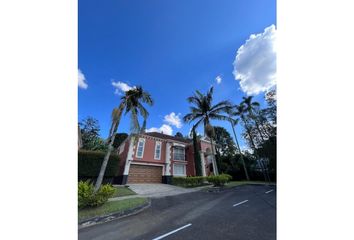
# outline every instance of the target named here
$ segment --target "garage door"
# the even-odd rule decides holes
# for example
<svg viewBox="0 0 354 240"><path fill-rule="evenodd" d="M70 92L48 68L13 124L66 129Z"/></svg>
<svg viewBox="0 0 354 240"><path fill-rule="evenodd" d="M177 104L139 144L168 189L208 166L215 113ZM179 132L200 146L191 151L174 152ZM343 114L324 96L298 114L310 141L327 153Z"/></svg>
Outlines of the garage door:
<svg viewBox="0 0 354 240"><path fill-rule="evenodd" d="M128 183L161 183L162 181L162 167L157 166L153 166L133 165L133 163L130 167L128 179Z"/></svg>

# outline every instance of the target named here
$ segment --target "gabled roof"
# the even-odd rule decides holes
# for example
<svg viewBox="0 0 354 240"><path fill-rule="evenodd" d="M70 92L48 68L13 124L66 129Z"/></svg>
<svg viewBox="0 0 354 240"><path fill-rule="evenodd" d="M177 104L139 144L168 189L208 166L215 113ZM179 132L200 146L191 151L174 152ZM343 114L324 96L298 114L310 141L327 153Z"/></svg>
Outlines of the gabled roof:
<svg viewBox="0 0 354 240"><path fill-rule="evenodd" d="M162 139L172 140L175 141L187 143L191 143L192 141L192 140L179 137L172 136L157 132L148 132L143 134L146 135Z"/></svg>

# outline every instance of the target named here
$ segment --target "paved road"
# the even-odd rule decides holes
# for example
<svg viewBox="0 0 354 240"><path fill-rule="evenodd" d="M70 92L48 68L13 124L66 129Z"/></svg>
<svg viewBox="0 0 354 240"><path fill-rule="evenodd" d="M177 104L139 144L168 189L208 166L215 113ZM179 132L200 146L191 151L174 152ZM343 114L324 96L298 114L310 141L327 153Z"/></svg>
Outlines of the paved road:
<svg viewBox="0 0 354 240"><path fill-rule="evenodd" d="M142 239L164 239L168 240L177 239L203 239L264 240L276 240L276 191L274 186L265 186L245 185L220 192L197 192L165 197L152 200L152 206L147 210L137 215L98 225L79 230L79 240L86 240L90 239L95 240Z"/></svg>

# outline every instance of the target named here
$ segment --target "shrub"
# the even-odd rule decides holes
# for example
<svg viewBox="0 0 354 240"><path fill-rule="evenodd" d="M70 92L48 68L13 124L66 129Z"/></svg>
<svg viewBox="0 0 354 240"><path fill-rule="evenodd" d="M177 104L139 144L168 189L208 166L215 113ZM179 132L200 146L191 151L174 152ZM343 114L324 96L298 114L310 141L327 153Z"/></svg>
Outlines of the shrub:
<svg viewBox="0 0 354 240"><path fill-rule="evenodd" d="M215 176L211 176L207 177L207 181L210 183L213 183L214 186L223 186L232 179L232 176L228 174L222 174Z"/></svg>
<svg viewBox="0 0 354 240"><path fill-rule="evenodd" d="M78 153L78 174L79 178L97 178L98 175L105 155L105 152L94 151L80 150ZM105 173L104 177L113 177L117 176L118 172L119 159L118 155L114 154L111 154L111 155L108 162Z"/></svg>
<svg viewBox="0 0 354 240"><path fill-rule="evenodd" d="M174 185L186 187L194 187L203 185L206 178L202 176L199 176L195 177L173 177L172 180L172 184Z"/></svg>
<svg viewBox="0 0 354 240"><path fill-rule="evenodd" d="M94 187L92 183L88 181L82 182L84 181L80 181L78 185L78 206L79 208L92 207L96 207L102 205L114 194L115 190L110 184L105 184L100 187L100 188L95 195L94 191Z"/></svg>

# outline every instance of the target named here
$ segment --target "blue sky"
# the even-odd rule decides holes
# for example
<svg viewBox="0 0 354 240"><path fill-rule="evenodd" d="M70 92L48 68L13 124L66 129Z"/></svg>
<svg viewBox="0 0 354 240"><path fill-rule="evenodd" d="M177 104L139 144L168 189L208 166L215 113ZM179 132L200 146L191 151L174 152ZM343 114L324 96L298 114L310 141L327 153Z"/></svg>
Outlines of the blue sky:
<svg viewBox="0 0 354 240"><path fill-rule="evenodd" d="M99 120L102 137L106 138L110 125L110 115L113 108L118 105L122 91L116 86L132 86L140 85L151 94L155 102L154 107L147 107L150 114L147 125L148 129L154 128L159 129L164 124L172 129L172 135L179 131L186 135L192 126L184 122L179 126L176 116L183 117L189 110L189 105L185 99L197 89L205 93L210 86L214 85L214 103L226 99L238 104L246 93L255 95L255 99L264 105L264 91L275 85L275 55L269 53L274 40L269 41L269 36L275 35L275 30L268 27L276 24L276 10L275 1L257 0L238 1L234 0L213 1L209 0L197 1L175 0L125 1L109 0L105 1L79 0L79 37L78 48L79 60L78 67L82 74L79 89L78 121L90 115ZM118 132L129 132L129 116L122 119ZM225 127L233 135L228 123L214 121L213 124ZM234 65L238 49L245 45L239 53L241 59ZM221 82L215 81L219 75ZM163 119L169 114L168 121ZM240 135L240 126L236 132ZM257 62L253 59L264 59ZM244 86L240 86L240 78ZM249 38L249 44L244 45ZM236 73L239 79L235 80ZM201 128L197 131L203 133Z"/></svg>

